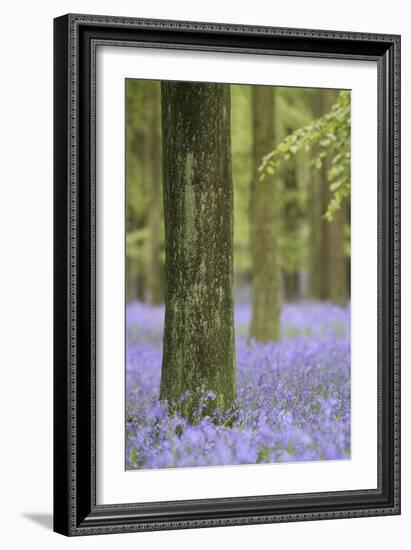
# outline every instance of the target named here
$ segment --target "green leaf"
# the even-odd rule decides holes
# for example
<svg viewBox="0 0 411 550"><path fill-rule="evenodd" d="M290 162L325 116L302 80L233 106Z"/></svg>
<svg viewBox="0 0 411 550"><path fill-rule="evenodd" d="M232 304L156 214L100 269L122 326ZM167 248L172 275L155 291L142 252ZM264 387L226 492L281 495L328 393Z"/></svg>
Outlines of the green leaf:
<svg viewBox="0 0 411 550"><path fill-rule="evenodd" d="M264 447L260 452L257 458L257 463L265 463L269 462L270 456L270 455L268 447Z"/></svg>
<svg viewBox="0 0 411 550"><path fill-rule="evenodd" d="M329 188L330 190L330 191L334 192L338 190L341 186L343 183L342 179L331 184Z"/></svg>

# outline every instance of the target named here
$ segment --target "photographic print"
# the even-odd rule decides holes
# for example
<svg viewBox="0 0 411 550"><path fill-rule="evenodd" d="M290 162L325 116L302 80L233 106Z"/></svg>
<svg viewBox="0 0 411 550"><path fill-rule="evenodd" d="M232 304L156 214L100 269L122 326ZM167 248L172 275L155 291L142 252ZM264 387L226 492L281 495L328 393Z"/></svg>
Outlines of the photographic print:
<svg viewBox="0 0 411 550"><path fill-rule="evenodd" d="M126 228L126 402L125 421L127 470L342 460L351 458L350 293L350 177L351 163L350 90L125 79L126 130Z"/></svg>
<svg viewBox="0 0 411 550"><path fill-rule="evenodd" d="M400 35L71 14L54 19L54 531L70 536L391 515L400 514Z"/></svg>

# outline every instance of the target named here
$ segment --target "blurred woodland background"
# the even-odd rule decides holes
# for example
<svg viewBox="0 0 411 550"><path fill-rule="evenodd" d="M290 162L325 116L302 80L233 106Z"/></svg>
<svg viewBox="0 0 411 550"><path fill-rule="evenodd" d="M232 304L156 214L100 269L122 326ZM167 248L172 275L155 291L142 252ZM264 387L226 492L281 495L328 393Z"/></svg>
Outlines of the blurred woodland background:
<svg viewBox="0 0 411 550"><path fill-rule="evenodd" d="M231 87L231 150L234 197L234 282L236 299L247 299L254 273L264 263L262 258L253 258L256 252L266 256L267 250L258 250L258 233L253 237L253 222L261 216L268 200L275 210L273 219L278 261L280 265L280 294L283 301L318 300L341 304L346 303L350 295L350 200L344 200L330 222L324 215L332 198L327 172L331 168L332 156L327 154L319 167L317 158L319 146L315 144L288 156L280 165L271 183L260 182L258 172L262 157L298 129L306 126L331 110L338 98L339 90L239 85L226 85ZM164 228L162 172L161 105L160 81L127 80L126 180L127 184L126 215L126 271L127 303L136 300L157 305L164 302ZM263 187L261 204L252 204L257 187Z"/></svg>

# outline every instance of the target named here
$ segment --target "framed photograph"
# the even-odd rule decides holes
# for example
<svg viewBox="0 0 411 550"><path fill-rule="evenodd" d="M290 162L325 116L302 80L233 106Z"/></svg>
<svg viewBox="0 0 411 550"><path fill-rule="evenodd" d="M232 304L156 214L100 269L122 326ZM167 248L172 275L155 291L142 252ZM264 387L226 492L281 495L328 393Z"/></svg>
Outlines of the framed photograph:
<svg viewBox="0 0 411 550"><path fill-rule="evenodd" d="M54 20L54 232L55 240L54 433L54 530L66 536L400 514L400 36L69 14Z"/></svg>

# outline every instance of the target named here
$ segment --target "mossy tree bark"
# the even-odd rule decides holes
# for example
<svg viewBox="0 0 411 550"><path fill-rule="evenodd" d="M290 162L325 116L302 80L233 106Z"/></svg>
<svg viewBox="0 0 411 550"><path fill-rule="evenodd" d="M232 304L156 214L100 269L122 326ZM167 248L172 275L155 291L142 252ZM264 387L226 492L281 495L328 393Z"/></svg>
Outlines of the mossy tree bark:
<svg viewBox="0 0 411 550"><path fill-rule="evenodd" d="M234 339L233 293L233 192L231 168L230 121L230 89L228 85L173 82L163 82L161 86L162 104L163 174L166 268L165 319L163 357L160 396L161 400L177 401L184 392L191 392L191 397L181 409L186 416L190 416L204 392L213 391L217 398L209 400L205 412L216 406L226 411L236 399L236 373Z"/></svg>
<svg viewBox="0 0 411 550"><path fill-rule="evenodd" d="M150 191L148 217L149 227L149 271L148 275L149 291L149 295L151 304L159 304L163 302L164 298L164 266L161 257L164 232L162 205L161 158L160 111L160 82L153 82L150 87L149 120L149 145L148 149L150 172Z"/></svg>
<svg viewBox="0 0 411 550"><path fill-rule="evenodd" d="M252 319L250 327L250 337L260 342L275 340L279 339L280 291L280 268L277 250L276 233L276 181L271 178L260 182L258 169L264 155L274 148L275 144L274 113L274 89L267 86L253 86L252 91L252 121L253 143L253 175L251 184L249 212L250 216L250 248L252 268Z"/></svg>

